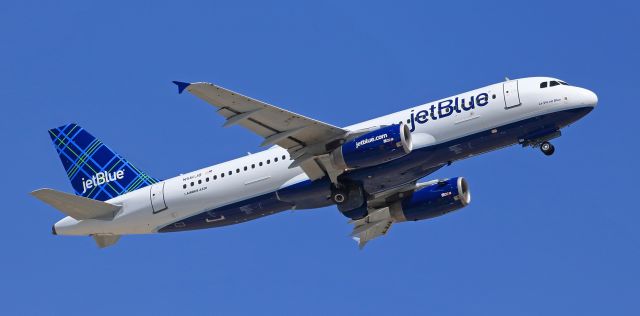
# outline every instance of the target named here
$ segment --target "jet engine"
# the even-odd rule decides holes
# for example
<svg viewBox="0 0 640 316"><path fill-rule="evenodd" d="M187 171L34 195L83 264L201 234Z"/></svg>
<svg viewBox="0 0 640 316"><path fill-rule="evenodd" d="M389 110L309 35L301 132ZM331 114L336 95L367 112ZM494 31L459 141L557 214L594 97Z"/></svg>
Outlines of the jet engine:
<svg viewBox="0 0 640 316"><path fill-rule="evenodd" d="M411 133L408 126L403 124L396 124L387 126L381 128L357 137L346 142L332 152L330 155L333 165L340 169L355 169L373 166L387 162L404 156L410 153L412 149Z"/></svg>
<svg viewBox="0 0 640 316"><path fill-rule="evenodd" d="M411 221L415 221L427 219L443 215L449 212L457 210L469 204L471 200L471 197L467 181L462 177L450 178L452 179L440 180L434 184L425 187L416 191L410 196L401 201L400 205L403 217L402 220Z"/></svg>

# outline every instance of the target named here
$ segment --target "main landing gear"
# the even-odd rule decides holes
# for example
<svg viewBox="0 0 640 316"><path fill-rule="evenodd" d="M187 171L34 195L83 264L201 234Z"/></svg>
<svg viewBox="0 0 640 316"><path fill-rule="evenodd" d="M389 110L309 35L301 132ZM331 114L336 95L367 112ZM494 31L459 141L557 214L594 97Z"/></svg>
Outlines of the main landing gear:
<svg viewBox="0 0 640 316"><path fill-rule="evenodd" d="M337 207L342 214L352 219L360 219L367 215L368 211L365 197L365 193L361 185L354 183L342 183L339 188L333 188L332 190L331 199L336 203Z"/></svg>
<svg viewBox="0 0 640 316"><path fill-rule="evenodd" d="M548 156L552 155L555 151L555 147L550 143L546 141L540 145L540 148L544 155Z"/></svg>
<svg viewBox="0 0 640 316"><path fill-rule="evenodd" d="M333 201L337 204L339 204L343 203L346 199L345 193L341 191L335 191L334 193L333 191L332 197Z"/></svg>

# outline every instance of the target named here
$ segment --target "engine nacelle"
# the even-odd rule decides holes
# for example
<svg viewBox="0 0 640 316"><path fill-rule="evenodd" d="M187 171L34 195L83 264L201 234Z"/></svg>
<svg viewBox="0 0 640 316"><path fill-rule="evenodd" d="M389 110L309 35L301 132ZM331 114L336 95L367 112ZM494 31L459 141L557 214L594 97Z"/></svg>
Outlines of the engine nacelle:
<svg viewBox="0 0 640 316"><path fill-rule="evenodd" d="M331 159L335 166L341 169L355 169L373 166L387 162L404 156L410 153L412 149L411 133L408 126L403 124L396 124L381 128L355 138L346 142L331 153Z"/></svg>
<svg viewBox="0 0 640 316"><path fill-rule="evenodd" d="M449 212L457 210L469 204L471 197L467 182L462 176L450 179L442 180L435 184L423 188L416 191L410 196L401 201L401 208L404 220L411 221L415 221L427 219L443 215Z"/></svg>

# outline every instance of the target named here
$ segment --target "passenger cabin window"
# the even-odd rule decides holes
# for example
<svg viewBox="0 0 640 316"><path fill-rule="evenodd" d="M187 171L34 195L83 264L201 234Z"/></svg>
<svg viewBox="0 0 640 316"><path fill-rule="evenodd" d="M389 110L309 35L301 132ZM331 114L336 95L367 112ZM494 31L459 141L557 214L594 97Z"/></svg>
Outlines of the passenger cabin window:
<svg viewBox="0 0 640 316"><path fill-rule="evenodd" d="M546 88L548 84L547 82L543 82L540 84L540 88Z"/></svg>

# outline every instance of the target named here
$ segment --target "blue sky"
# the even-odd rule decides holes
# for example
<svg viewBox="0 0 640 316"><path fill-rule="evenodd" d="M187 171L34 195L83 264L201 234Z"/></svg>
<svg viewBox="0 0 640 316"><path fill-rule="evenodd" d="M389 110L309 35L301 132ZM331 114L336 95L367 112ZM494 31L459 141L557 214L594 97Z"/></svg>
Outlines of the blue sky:
<svg viewBox="0 0 640 316"><path fill-rule="evenodd" d="M4 225L1 231L0 290L3 314L262 314L359 315L363 314L508 315L639 315L640 243L638 201L637 93L639 8L631 2L608 1L606 5L580 1L495 2L491 1L384 2L366 1L308 2L231 1L65 2L16 1L4 3L0 12L0 70L1 130L9 139L0 161L4 167L2 191ZM155 178L166 178L258 150L259 138L238 127L223 129L212 107L189 95L179 95L170 80L208 81L333 124L342 126L503 80L536 75L551 75L597 92L600 106L556 141L556 155L547 158L535 150L513 147L454 164L437 172L434 177L467 176L474 197L470 207L433 220L395 225L388 236L372 241L363 252L347 237L351 228L335 208L289 212L230 227L185 233L123 237L117 246L99 251L91 239L51 236L49 227L63 215L27 195L40 186L72 191L46 130L69 122L76 121Z"/></svg>

